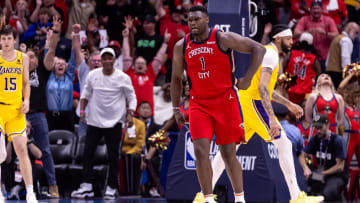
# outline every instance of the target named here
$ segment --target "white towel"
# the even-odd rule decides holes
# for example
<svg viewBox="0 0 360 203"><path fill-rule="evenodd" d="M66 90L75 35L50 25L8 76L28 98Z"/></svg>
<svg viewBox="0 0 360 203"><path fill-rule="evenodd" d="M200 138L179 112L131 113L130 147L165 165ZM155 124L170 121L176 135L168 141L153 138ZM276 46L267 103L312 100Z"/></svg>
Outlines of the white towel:
<svg viewBox="0 0 360 203"><path fill-rule="evenodd" d="M336 0L330 0L328 5L327 6L327 11L332 11L340 9L339 8L338 1Z"/></svg>

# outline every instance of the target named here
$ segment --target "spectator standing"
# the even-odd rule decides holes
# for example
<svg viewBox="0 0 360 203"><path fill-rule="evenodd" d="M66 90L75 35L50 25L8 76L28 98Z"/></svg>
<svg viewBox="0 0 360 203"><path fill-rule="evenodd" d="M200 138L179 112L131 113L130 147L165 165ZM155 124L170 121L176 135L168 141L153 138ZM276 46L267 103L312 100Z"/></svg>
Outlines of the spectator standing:
<svg viewBox="0 0 360 203"><path fill-rule="evenodd" d="M46 96L48 108L47 117L49 126L49 130L59 129L63 129L71 131L74 131L74 121L72 109L73 103L73 81L75 77L75 68L76 64L75 62L74 55L72 52L70 61L67 64L65 60L66 59L55 57L56 46L60 38L61 22L59 18L55 16L53 20L53 24L52 31L50 31L51 36L50 38L49 47L44 59L44 64L47 70L48 69L54 70L50 74L47 84L46 89Z"/></svg>
<svg viewBox="0 0 360 203"><path fill-rule="evenodd" d="M294 38L299 38L302 32L306 31L312 34L313 38L313 43L316 50L319 53L320 57L319 59L322 67L322 72L326 71L325 70L325 61L327 57L332 39L338 34L338 30L334 21L331 17L323 15L322 4L320 1L313 1L311 4L310 15L302 17L299 21L295 28L294 34Z"/></svg>
<svg viewBox="0 0 360 203"><path fill-rule="evenodd" d="M285 59L284 64L287 64L285 71L292 75L297 76L296 84L288 89L288 96L289 100L297 104L299 104L305 99L306 95L311 93L317 77L321 72L321 66L317 58L317 53L313 45L313 38L311 34L307 32L303 32L300 37L299 42L295 45L290 53L290 57Z"/></svg>
<svg viewBox="0 0 360 203"><path fill-rule="evenodd" d="M137 36L135 42L136 40L136 55L144 57L144 59L148 62L152 61L156 54L160 48L164 40L163 37L156 33L155 29L156 25L155 16L154 16L150 14L146 15L142 25L142 33Z"/></svg>
<svg viewBox="0 0 360 203"><path fill-rule="evenodd" d="M46 85L50 75L52 69L48 70L44 67L42 58L37 56L34 51L30 50L26 52L29 57L30 61L29 66L29 81L31 88L32 93L30 97L30 108L29 112L26 116L29 121L31 122L32 128L33 137L39 148L41 149L42 155L41 159L43 164L45 173L49 187L50 196L54 198L58 198L59 196L55 172L54 163L50 149L49 143L48 130L48 125L44 111L45 112L47 109L46 96Z"/></svg>
<svg viewBox="0 0 360 203"><path fill-rule="evenodd" d="M337 89L342 79L342 71L347 65L351 63L351 57L353 50L353 41L358 37L360 29L359 25L353 22L351 22L346 25L345 29L342 33L335 37L331 43L329 53L326 62L326 70L327 74L329 74L331 78L334 83L335 89Z"/></svg>
<svg viewBox="0 0 360 203"><path fill-rule="evenodd" d="M121 50L121 46L119 42L115 40L113 40L109 42L108 47L112 48L115 52L116 56L116 59L114 64L114 68L116 68L122 71L123 71L123 55Z"/></svg>
<svg viewBox="0 0 360 203"><path fill-rule="evenodd" d="M120 139L123 125L127 124L129 129L133 124L133 116L136 106L136 99L135 92L130 79L125 73L113 67L115 59L115 52L110 48L105 48L100 52L102 68L95 69L88 74L83 91L81 94L80 107L80 119L85 123L85 108L89 104L89 114L86 122L88 125L84 151L85 156L83 160L84 168L82 182L79 188L71 193L71 197L81 198L94 196L92 184L92 160L99 140L104 136L108 154L109 166L109 174L104 199L115 199L116 192L118 187L119 149ZM128 101L128 109L125 107Z"/></svg>
<svg viewBox="0 0 360 203"><path fill-rule="evenodd" d="M84 54L81 53L80 40L80 34L79 36L80 28L80 24L74 24L72 27L72 39L74 55L75 60L77 69L78 77L79 81L80 93L81 94L84 88L85 83L87 75L89 74L89 72L97 68L101 67L101 59L99 51L95 51L90 54L89 58L86 62ZM79 122L78 134L79 138L81 136L85 136L86 134L87 128L87 124L81 120ZM76 109L76 114L79 118L80 116L80 105L78 105ZM88 115L88 108L85 109L86 115Z"/></svg>
<svg viewBox="0 0 360 203"><path fill-rule="evenodd" d="M22 38L22 42L26 43L28 47L31 47L36 46L40 49L44 47L46 38L46 34L48 29L51 25L50 18L51 17L50 12L47 8L41 8L38 13L39 13L39 21L29 26L28 31L27 29Z"/></svg>
<svg viewBox="0 0 360 203"><path fill-rule="evenodd" d="M156 4L155 6L157 14L160 18L159 22L160 24L160 34L166 38L166 35L167 31L170 35L170 39L168 41L168 59L166 62L166 82L170 82L172 69L171 62L171 61L173 57L173 50L175 45L177 41L183 38L186 34L190 32L189 27L185 24L182 23L182 22L184 18L183 14L183 10L178 8L174 9L170 14L170 10L165 10L162 4L162 0L156 0Z"/></svg>
<svg viewBox="0 0 360 203"><path fill-rule="evenodd" d="M153 60L149 63L142 57L140 56L135 59L134 68L132 68L132 63L133 59L130 55L129 38L129 30L132 24L130 18L127 22L127 28L124 29L123 34L123 48L124 56L123 60L124 72L128 74L131 79L136 93L137 99L138 104L143 101L147 101L151 104L151 108L154 109L153 91L154 83L159 72L161 68L165 61L166 52L169 40L171 36L168 32L165 33L164 41L161 46Z"/></svg>
<svg viewBox="0 0 360 203"><path fill-rule="evenodd" d="M67 39L71 39L72 26L75 24L79 23L81 27L82 30L85 30L87 26L88 19L90 16L95 10L94 6L93 5L90 0L72 0L70 3L71 6L67 9L69 10L68 17L69 22L68 25L66 35Z"/></svg>

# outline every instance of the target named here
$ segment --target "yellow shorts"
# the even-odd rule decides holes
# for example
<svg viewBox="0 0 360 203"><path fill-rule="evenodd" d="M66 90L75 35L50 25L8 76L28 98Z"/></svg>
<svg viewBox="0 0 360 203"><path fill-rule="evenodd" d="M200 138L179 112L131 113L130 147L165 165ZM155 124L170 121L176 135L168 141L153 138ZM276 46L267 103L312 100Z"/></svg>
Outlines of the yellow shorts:
<svg viewBox="0 0 360 203"><path fill-rule="evenodd" d="M0 104L0 128L1 134L3 137L6 133L9 141L12 141L12 136L18 135L25 136L26 136L26 129L25 116L21 111L21 107L20 107L13 105L8 105Z"/></svg>
<svg viewBox="0 0 360 203"><path fill-rule="evenodd" d="M269 118L261 102L261 100L254 100L250 98L245 96L241 96L241 94L239 94L240 102L242 110L243 116L245 135L245 142L247 142L251 139L254 134L255 133L256 133L263 139L267 142L271 142L274 138L269 135ZM281 126L278 120L277 121L280 126ZM279 137L280 135L282 133L279 133Z"/></svg>

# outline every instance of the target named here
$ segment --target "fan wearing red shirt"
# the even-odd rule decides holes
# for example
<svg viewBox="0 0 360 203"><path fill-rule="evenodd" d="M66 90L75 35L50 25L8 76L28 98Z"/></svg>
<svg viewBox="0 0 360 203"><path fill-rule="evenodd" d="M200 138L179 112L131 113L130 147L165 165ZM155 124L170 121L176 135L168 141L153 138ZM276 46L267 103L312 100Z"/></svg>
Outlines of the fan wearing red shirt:
<svg viewBox="0 0 360 203"><path fill-rule="evenodd" d="M215 133L215 140L218 145L226 167L226 171L231 181L234 190L235 202L244 202L241 167L236 158L236 149L235 144L244 141L244 135L242 125L241 111L237 91L235 87L236 81L233 74L234 68L232 57L233 49L239 52L252 54L249 68L245 76L239 79L238 88L243 89L247 89L250 85L253 76L259 67L265 53L265 49L261 44L232 32L222 32L215 29L208 29L209 17L206 8L199 6L195 6L190 9L188 17L188 25L191 31L187 36L175 44L172 65L171 96L175 117L178 124L183 124L185 121L184 115L180 111L180 97L182 92L184 73L185 68L189 80L190 86L189 118L190 126L190 134L193 140L194 148L196 159L196 169L200 185L205 198L205 202L214 203L214 198L212 192L212 173L211 164L209 158L210 143Z"/></svg>
<svg viewBox="0 0 360 203"><path fill-rule="evenodd" d="M153 94L153 89L154 83L159 72L161 68L165 61L166 52L168 43L171 35L167 31L165 32L164 41L153 60L149 64L142 56L136 57L134 65L132 63L133 59L130 55L129 38L129 31L132 25L132 20L130 20L126 27L123 31L123 62L124 72L128 74L131 79L135 92L137 99L137 106L143 101L147 101L151 104L152 114L153 114L154 105ZM132 69L132 64L134 67Z"/></svg>

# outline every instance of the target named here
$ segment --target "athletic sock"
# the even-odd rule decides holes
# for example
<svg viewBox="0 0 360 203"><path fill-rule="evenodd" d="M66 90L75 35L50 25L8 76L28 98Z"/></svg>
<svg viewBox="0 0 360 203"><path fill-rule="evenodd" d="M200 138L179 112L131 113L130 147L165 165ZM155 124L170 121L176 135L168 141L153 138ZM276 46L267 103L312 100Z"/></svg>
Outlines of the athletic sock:
<svg viewBox="0 0 360 203"><path fill-rule="evenodd" d="M204 195L205 201L205 203L215 203L214 196L213 194L206 194L208 195Z"/></svg>
<svg viewBox="0 0 360 203"><path fill-rule="evenodd" d="M244 192L240 192L242 193L234 193L235 199L235 203L238 202L245 203Z"/></svg>

